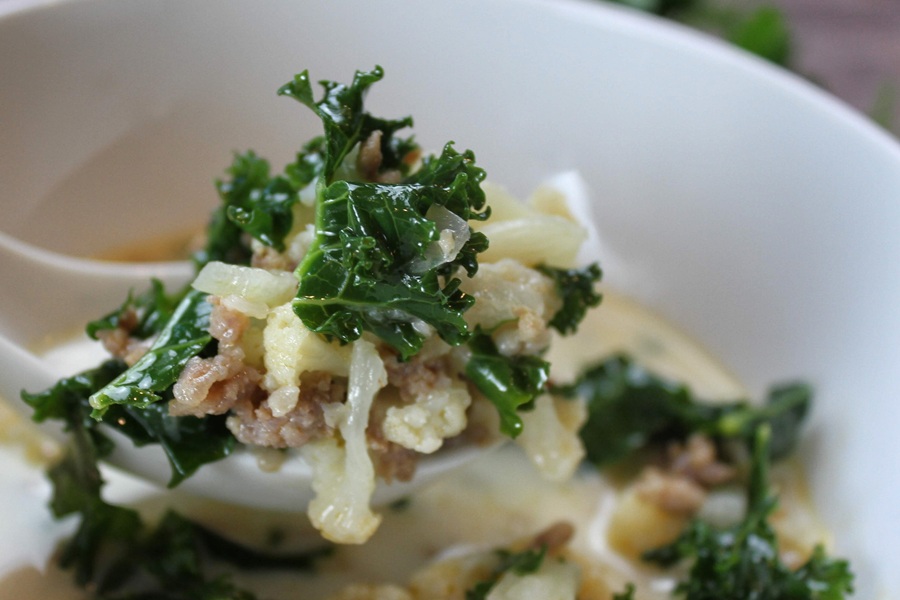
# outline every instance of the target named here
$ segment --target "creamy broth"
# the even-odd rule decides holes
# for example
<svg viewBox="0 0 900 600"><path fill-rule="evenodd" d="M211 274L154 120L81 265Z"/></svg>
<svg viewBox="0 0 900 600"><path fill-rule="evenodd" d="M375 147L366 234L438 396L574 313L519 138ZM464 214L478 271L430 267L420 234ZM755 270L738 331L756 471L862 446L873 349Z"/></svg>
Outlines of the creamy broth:
<svg viewBox="0 0 900 600"><path fill-rule="evenodd" d="M96 253L94 257L103 260L130 262L151 262L165 260L177 260L189 258L193 252L202 247L203 233L203 227L192 227L153 239L152 241L142 240Z"/></svg>
<svg viewBox="0 0 900 600"><path fill-rule="evenodd" d="M413 571L442 556L470 549L491 549L528 536L559 520L571 521L578 531L570 547L588 561L587 571L606 580L612 591L621 591L628 580L638 582L638 598L667 598L672 582L660 573L629 561L610 549L605 530L621 490L592 469L584 469L567 484L544 482L519 449L511 445L491 453L415 494L402 509L380 508L386 519L372 539L362 546L344 546L323 562L315 575L235 573L236 581L268 598L295 597L299 589L307 599L325 598L349 582L405 582ZM2 412L0 463L5 471L0 481L0 507L5 515L17 514L17 519L3 519L0 532L5 542L0 555L0 598L43 598L50 600L82 598L69 582L69 576L48 565L52 543L69 529L52 521L45 507L50 488L42 482L34 438L22 434L20 419L9 410ZM600 308L589 315L576 336L556 341L550 357L556 378L566 379L585 364L621 349L654 370L690 383L702 397L738 398L744 390L731 374L684 335L638 305L608 292ZM242 540L261 543L277 529L283 534L285 550L317 542L318 534L305 524L306 516L250 511L168 493L165 502L174 502L182 512ZM824 535L808 504L796 464L780 465L772 475L785 501L775 521L786 535L788 547L796 546L800 552ZM110 497L139 497L138 504L152 515L164 504L161 494L116 473L110 473ZM47 351L56 359L66 360L71 370L95 364L98 351L91 341L78 340L61 344ZM31 448L27 457L20 448Z"/></svg>

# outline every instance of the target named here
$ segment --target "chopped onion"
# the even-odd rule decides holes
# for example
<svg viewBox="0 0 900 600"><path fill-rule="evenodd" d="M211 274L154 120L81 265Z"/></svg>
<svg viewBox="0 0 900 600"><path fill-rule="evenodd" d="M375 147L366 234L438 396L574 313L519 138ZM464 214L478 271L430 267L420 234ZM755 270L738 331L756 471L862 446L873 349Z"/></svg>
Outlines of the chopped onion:
<svg viewBox="0 0 900 600"><path fill-rule="evenodd" d="M455 259L459 252L468 241L470 237L470 229L468 223L463 219L443 206L439 205L432 205L427 211L425 216L436 224L439 231L439 238L429 244L425 251L425 256L413 262L411 266L414 272L424 272Z"/></svg>
<svg viewBox="0 0 900 600"><path fill-rule="evenodd" d="M192 285L197 290L228 299L228 305L252 317L261 318L265 317L269 309L287 302L296 294L297 281L291 272L272 272L262 269L213 261L203 267Z"/></svg>

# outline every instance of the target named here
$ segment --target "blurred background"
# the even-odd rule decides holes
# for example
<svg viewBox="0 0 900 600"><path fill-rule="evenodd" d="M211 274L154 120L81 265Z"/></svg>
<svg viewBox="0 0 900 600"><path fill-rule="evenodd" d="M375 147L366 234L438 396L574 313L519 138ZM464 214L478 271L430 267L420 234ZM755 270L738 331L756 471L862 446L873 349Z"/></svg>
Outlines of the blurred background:
<svg viewBox="0 0 900 600"><path fill-rule="evenodd" d="M900 134L900 0L599 0L628 5L636 9L654 13L715 34L796 72L830 91L896 134Z"/></svg>
<svg viewBox="0 0 900 600"><path fill-rule="evenodd" d="M900 0L593 0L599 2L612 2L659 15L728 39L815 82L874 119L900 137ZM0 15L30 6L53 3L58 0L0 0Z"/></svg>
<svg viewBox="0 0 900 600"><path fill-rule="evenodd" d="M784 13L792 33L794 47L790 62L797 70L821 81L824 86L859 109L889 122L885 124L896 133L900 133L900 0L777 0L777 5Z"/></svg>

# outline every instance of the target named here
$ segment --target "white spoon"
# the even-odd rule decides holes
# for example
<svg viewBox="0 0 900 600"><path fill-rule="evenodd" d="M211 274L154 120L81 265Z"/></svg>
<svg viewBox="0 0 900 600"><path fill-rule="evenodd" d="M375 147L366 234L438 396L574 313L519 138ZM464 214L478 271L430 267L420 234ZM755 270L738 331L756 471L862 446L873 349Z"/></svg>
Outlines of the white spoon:
<svg viewBox="0 0 900 600"><path fill-rule="evenodd" d="M159 279L171 290L186 283L193 277L193 267L187 262L149 263L118 263L71 257L41 249L0 233L0 346L0 395L30 418L30 408L19 399L22 389L36 393L52 386L59 378L69 375L26 349L44 337L70 331L113 310L121 304L130 290L140 293L147 288L152 277ZM302 512L314 495L311 486L312 473L307 464L294 454L275 472L265 472L259 468L256 455L246 450L239 450L224 460L204 466L179 486L179 490L209 498L259 508ZM420 461L415 478L411 482L378 483L372 504L384 504L405 496L415 488L472 459L485 449L463 446L450 452L440 452ZM137 448L125 437L109 428L108 433L116 442L116 451L105 460L110 464L154 483L165 485L170 476L170 467L161 449L156 446ZM65 435L54 423L42 428L60 441Z"/></svg>

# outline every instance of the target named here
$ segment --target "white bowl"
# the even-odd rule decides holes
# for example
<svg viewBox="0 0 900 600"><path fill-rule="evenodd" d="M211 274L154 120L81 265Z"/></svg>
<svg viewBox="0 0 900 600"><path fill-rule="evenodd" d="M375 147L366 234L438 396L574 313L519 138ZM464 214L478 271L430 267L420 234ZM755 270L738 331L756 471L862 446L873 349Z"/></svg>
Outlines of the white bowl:
<svg viewBox="0 0 900 600"><path fill-rule="evenodd" d="M0 228L55 250L84 253L162 228L198 222L216 200L211 181L230 160L230 151L253 148L279 165L319 126L309 113L273 92L296 72L308 68L314 78L348 80L355 69L383 65L387 78L369 96L374 112L391 116L415 115L417 138L433 148L452 138L459 148L472 148L491 178L523 194L549 173L577 168L593 189L598 228L614 256L605 261L607 285L636 297L690 332L758 393L771 382L800 376L812 382L819 393L804 447L813 495L837 537L837 552L853 559L860 597L900 596L900 575L892 559L900 556L900 449L895 429L900 421L900 149L895 141L837 101L805 82L731 48L668 23L597 3L562 0L461 0L442 2L339 0L307 2L81 0L10 12L0 23L0 185L3 216ZM124 207L120 228L97 235L86 216Z"/></svg>

